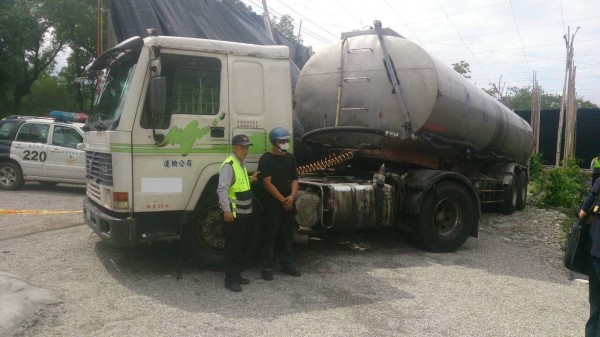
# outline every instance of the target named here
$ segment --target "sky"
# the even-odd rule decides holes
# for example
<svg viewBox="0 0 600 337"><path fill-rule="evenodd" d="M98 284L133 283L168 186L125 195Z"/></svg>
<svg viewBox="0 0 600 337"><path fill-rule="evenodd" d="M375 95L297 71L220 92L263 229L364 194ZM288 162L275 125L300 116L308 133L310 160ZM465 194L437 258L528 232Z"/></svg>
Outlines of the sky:
<svg viewBox="0 0 600 337"><path fill-rule="evenodd" d="M377 20L381 21L384 27L391 28L406 38L417 43L434 56L449 65L463 61L470 63L471 79L479 88L491 88L491 82L506 87L532 87L534 70L538 83L546 94L563 94L567 53L565 34L573 41L576 72L576 91L578 97L600 105L600 0L590 0L405 0L266 0L270 15L279 17L286 14L293 17L297 35L301 24L301 35L304 45L312 47L315 52L329 44L338 41L342 32L367 29ZM261 15L262 11L262 0L242 0Z"/></svg>

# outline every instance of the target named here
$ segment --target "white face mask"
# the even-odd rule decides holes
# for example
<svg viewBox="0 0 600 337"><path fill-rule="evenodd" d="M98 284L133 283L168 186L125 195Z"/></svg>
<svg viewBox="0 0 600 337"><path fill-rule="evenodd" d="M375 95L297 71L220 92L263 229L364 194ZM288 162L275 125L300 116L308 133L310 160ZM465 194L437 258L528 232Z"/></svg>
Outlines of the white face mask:
<svg viewBox="0 0 600 337"><path fill-rule="evenodd" d="M285 152L289 149L289 143L284 143L282 144L278 144L279 149Z"/></svg>

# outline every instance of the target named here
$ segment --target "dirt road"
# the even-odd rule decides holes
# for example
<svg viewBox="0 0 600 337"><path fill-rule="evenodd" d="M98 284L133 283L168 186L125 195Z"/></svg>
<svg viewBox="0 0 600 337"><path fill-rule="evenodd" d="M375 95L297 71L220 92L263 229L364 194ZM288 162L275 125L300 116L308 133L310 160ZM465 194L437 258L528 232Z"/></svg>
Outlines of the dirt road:
<svg viewBox="0 0 600 337"><path fill-rule="evenodd" d="M174 278L177 254L176 245L156 245L134 250L115 248L102 243L82 221L79 214L27 215L0 215L0 225L4 234L8 226L46 226L43 231L23 231L13 238L3 234L0 240L0 271L11 273L24 281L55 294L61 302L44 306L18 330L17 334L27 336L394 336L581 336L588 312L587 284L571 280L568 272L562 268L558 225L564 217L561 213L530 208L510 216L484 214L479 239L470 239L457 253L433 254L413 247L389 231L316 242L297 248L297 265L304 273L299 279L276 273L274 282L260 280L258 268L245 273L253 282L240 293L233 293L223 288L223 273L198 269L185 264L182 281ZM58 203L62 209L78 210L80 192L64 192L58 196L47 191L52 202L37 201L35 196L23 195L24 205L15 200L9 207L25 209ZM0 192L3 204L7 194Z"/></svg>

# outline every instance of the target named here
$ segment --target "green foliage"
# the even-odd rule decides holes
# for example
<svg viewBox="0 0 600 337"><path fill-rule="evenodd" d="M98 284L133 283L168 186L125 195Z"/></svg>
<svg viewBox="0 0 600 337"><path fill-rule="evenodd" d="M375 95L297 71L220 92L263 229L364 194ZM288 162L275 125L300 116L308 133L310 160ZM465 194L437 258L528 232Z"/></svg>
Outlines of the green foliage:
<svg viewBox="0 0 600 337"><path fill-rule="evenodd" d="M505 89L503 93L498 93L495 88L482 89L493 97L498 97L501 102L509 108L518 111L530 110L532 107L532 90L531 86L521 87L512 86ZM542 92L540 99L541 101L541 109L556 109L560 108L562 95L558 94L547 94ZM597 104L578 98L577 101L579 107L584 108L599 108Z"/></svg>
<svg viewBox="0 0 600 337"><path fill-rule="evenodd" d="M34 96L34 86L44 87L44 95L68 100L67 102L59 101L62 106L71 106L72 100L78 100L78 110L83 110L83 105L90 99L76 94L80 87L72 85L72 81L95 57L96 27L95 2L76 0L0 0L0 68L0 117L12 114L26 114L60 108L46 106L52 100ZM57 57L68 45L72 51L69 61L73 68L56 81L67 83L67 89L62 86L53 87L36 82L45 81L54 73ZM63 90L69 90L70 94L66 95Z"/></svg>
<svg viewBox="0 0 600 337"><path fill-rule="evenodd" d="M470 73L471 73L470 67L470 63L463 61L465 60L462 60L458 63L453 63L452 65L453 69L464 77L470 79L471 77Z"/></svg>
<svg viewBox="0 0 600 337"><path fill-rule="evenodd" d="M290 15L284 14L280 18L274 17L272 22L273 26L276 30L287 38L291 41L299 43L303 43L301 37L294 35L294 19Z"/></svg>
<svg viewBox="0 0 600 337"><path fill-rule="evenodd" d="M69 88L69 85L59 78L52 76L43 76L32 85L31 94L24 97L22 104L22 115L30 115L41 116L54 110L67 111L81 111L75 103L74 94Z"/></svg>
<svg viewBox="0 0 600 337"><path fill-rule="evenodd" d="M569 159L567 163L567 167L552 168L544 169L537 179L531 179L533 184L532 193L537 195L537 205L543 207L556 207L565 210L568 215L575 208L579 206L588 190L584 183L584 177L579 167L577 159Z"/></svg>
<svg viewBox="0 0 600 337"><path fill-rule="evenodd" d="M538 181L540 178L543 172L543 163L542 154L540 153L534 153L530 156L529 165L529 179L532 181Z"/></svg>

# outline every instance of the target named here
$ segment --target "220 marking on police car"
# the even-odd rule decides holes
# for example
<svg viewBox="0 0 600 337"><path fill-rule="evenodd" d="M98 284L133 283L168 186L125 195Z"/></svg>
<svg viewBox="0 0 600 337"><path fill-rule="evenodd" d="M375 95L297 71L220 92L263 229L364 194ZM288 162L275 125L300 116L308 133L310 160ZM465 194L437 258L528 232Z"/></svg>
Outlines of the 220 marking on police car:
<svg viewBox="0 0 600 337"><path fill-rule="evenodd" d="M25 150L24 152L23 150L24 157L23 155L23 160L38 161L45 162L47 157L46 152L42 151L40 151L42 152Z"/></svg>

